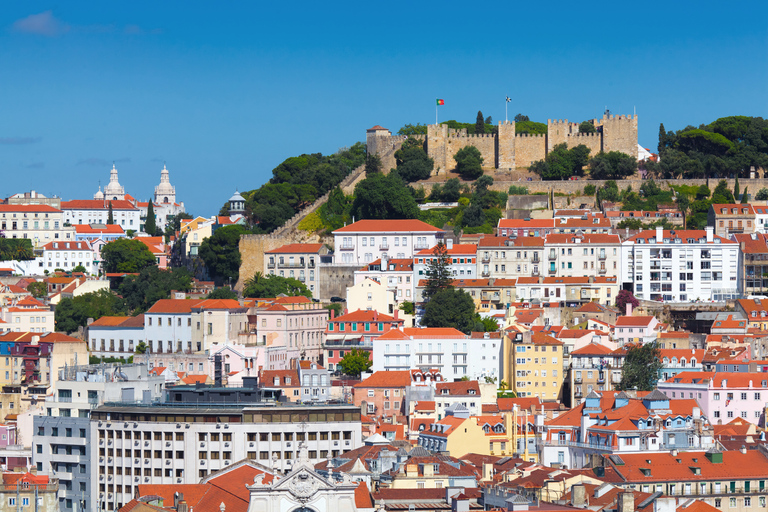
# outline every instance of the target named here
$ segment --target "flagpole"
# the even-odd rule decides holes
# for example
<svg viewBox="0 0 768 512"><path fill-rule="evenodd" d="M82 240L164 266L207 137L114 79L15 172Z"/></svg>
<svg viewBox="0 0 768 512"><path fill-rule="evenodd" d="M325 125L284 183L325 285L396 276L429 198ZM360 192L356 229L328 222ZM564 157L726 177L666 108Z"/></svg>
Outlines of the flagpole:
<svg viewBox="0 0 768 512"><path fill-rule="evenodd" d="M505 101L505 123L508 122L508 101Z"/></svg>
<svg viewBox="0 0 768 512"><path fill-rule="evenodd" d="M438 123L438 109L437 100L436 103L436 120L435 125L439 124Z"/></svg>

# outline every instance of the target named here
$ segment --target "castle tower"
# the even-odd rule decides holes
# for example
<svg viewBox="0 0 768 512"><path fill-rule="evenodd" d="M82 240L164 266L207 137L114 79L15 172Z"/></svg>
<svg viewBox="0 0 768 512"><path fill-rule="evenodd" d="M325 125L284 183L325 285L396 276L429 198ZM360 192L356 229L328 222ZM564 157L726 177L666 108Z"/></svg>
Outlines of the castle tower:
<svg viewBox="0 0 768 512"><path fill-rule="evenodd" d="M119 184L118 177L118 171L113 163L113 167L110 173L110 181L108 185L104 188L104 199L109 200L125 200L125 192L123 187Z"/></svg>
<svg viewBox="0 0 768 512"><path fill-rule="evenodd" d="M574 123L569 123L568 120L552 120L548 119L547 124L547 144L546 151L548 155L554 148L556 146L563 143L568 143L568 140L571 134L578 133L578 124Z"/></svg>
<svg viewBox="0 0 768 512"><path fill-rule="evenodd" d="M230 216L238 214L245 215L245 199L241 196L237 190L236 190L235 194L229 199L229 212Z"/></svg>
<svg viewBox="0 0 768 512"><path fill-rule="evenodd" d="M638 120L636 115L632 116L616 115L605 115L598 121L602 128L602 144L604 152L619 151L637 158L638 153L637 138Z"/></svg>
<svg viewBox="0 0 768 512"><path fill-rule="evenodd" d="M164 165L161 174L160 184L155 187L154 198L154 202L160 204L174 204L176 199L175 187L171 185L169 178L169 173L164 163Z"/></svg>
<svg viewBox="0 0 768 512"><path fill-rule="evenodd" d="M367 130L366 137L366 141L367 153L370 155L378 154L385 149L381 143L384 137L391 137L391 132L387 129L379 125L375 125Z"/></svg>
<svg viewBox="0 0 768 512"><path fill-rule="evenodd" d="M428 156L434 160L434 170L442 173L446 173L448 168L448 157L446 147L448 135L448 126L444 124L440 125L428 125L427 130L427 148ZM450 169L454 168L453 162L451 162Z"/></svg>
<svg viewBox="0 0 768 512"><path fill-rule="evenodd" d="M497 158L496 167L500 170L513 170L516 168L515 155L515 143L516 125L514 121L510 122L508 121L500 122L498 128L497 145L496 152Z"/></svg>

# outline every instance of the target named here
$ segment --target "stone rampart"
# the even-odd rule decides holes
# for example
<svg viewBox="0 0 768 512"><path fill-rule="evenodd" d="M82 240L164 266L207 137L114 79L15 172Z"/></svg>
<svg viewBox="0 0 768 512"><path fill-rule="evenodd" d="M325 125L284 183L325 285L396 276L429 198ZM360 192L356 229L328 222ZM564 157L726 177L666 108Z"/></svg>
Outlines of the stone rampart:
<svg viewBox="0 0 768 512"><path fill-rule="evenodd" d="M546 135L542 134L537 135L521 134L517 134L514 138L514 147L515 163L516 167L520 167L527 168L534 162L545 159L547 151L547 142Z"/></svg>

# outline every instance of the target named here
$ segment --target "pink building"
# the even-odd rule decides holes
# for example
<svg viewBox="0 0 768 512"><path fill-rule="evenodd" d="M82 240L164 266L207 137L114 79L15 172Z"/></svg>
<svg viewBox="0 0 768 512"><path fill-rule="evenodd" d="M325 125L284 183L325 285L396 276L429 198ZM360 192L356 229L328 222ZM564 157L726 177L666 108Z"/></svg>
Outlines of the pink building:
<svg viewBox="0 0 768 512"><path fill-rule="evenodd" d="M671 377L666 381L658 383L658 388L671 398L692 398L697 399L705 415L709 418L712 424L726 424L736 418L741 418L756 424L763 422L765 405L768 400L768 373L728 372L694 372L686 371Z"/></svg>
<svg viewBox="0 0 768 512"><path fill-rule="evenodd" d="M619 345L622 346L627 343L640 343L644 344L652 342L656 340L658 331L660 330L660 324L654 316L622 316L617 318L613 334Z"/></svg>
<svg viewBox="0 0 768 512"><path fill-rule="evenodd" d="M399 310L395 310L394 316L383 314L375 310L359 310L352 312L345 311L343 315L336 317L332 311L327 327L323 360L327 368L332 372L338 368L338 364L347 352L355 349L364 350L371 353L373 348L373 340L385 333L404 325L404 320L399 317Z"/></svg>

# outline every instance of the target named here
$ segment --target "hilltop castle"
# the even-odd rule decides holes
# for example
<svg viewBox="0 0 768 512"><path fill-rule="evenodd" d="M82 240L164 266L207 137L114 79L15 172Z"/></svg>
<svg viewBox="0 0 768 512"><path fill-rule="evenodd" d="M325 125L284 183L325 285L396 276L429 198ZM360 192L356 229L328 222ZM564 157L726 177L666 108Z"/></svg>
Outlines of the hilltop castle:
<svg viewBox="0 0 768 512"><path fill-rule="evenodd" d="M443 125L427 125L427 135L393 136L389 130L378 125L367 130L367 146L369 154L379 154L384 169L395 168L394 153L408 137L426 141L427 153L434 160L436 172L441 173L456 167L453 157L457 151L467 146L474 146L479 150L484 160L484 167L494 167L500 170L514 170L519 167L528 168L531 163L543 159L557 144L566 143L569 148L584 144L591 150L590 156L601 152L619 151L637 158L637 116L605 115L600 119L592 119L597 132L591 134L579 133L579 124L563 120L547 120L547 134L535 135L517 134L514 121L499 122L497 134L467 134L466 129L456 130Z"/></svg>

